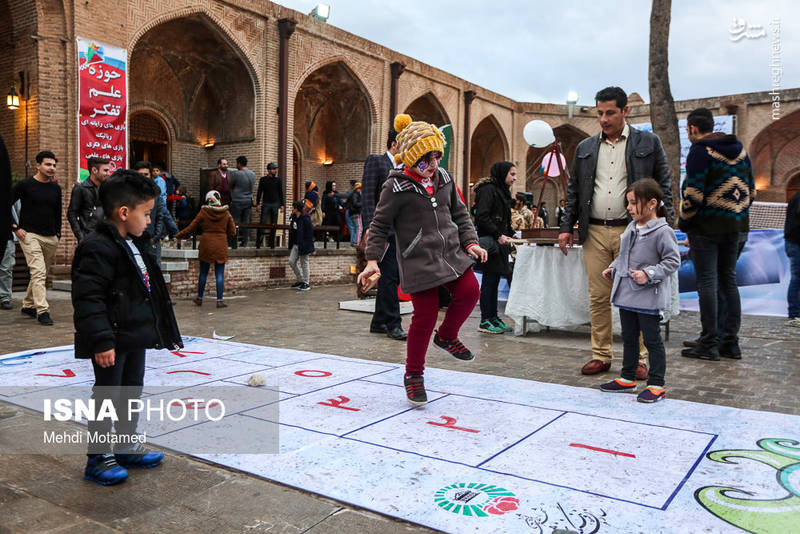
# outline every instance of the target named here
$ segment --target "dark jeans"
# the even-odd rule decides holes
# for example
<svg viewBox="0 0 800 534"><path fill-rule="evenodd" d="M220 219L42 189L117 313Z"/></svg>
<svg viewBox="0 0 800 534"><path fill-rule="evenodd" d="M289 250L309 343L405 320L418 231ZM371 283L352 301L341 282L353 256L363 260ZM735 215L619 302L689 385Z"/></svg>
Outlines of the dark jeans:
<svg viewBox="0 0 800 534"><path fill-rule="evenodd" d="M279 204L262 204L260 216L260 224L278 224ZM268 248L274 248L275 244L275 238L276 232L274 228L269 231L268 244ZM256 246L261 247L264 231L262 228L257 230Z"/></svg>
<svg viewBox="0 0 800 534"><path fill-rule="evenodd" d="M114 365L109 367L101 367L92 359L95 378L92 397L95 401L97 411L104 400L110 399L119 418L113 425L117 434L122 435L131 435L135 433L138 422L138 413L128 414L128 400L133 399L139 399L141 395L145 366L145 349L137 349L127 352L116 352ZM88 421L88 431L92 433L107 434L111 432L112 422L109 418L98 421ZM89 443L88 454L104 454L112 452L109 443Z"/></svg>
<svg viewBox="0 0 800 534"><path fill-rule="evenodd" d="M388 240L389 245L383 258L379 265L381 276L378 281L377 295L375 305L375 311L372 318L371 327L379 327L384 324L390 330L401 326L401 319L398 295L399 274L396 256L396 247L395 238L391 236Z"/></svg>
<svg viewBox="0 0 800 534"><path fill-rule="evenodd" d="M800 244L794 243L787 240L785 243L785 250L790 262L790 279L787 296L788 304L788 315L791 319L800 317Z"/></svg>
<svg viewBox="0 0 800 534"><path fill-rule="evenodd" d="M627 380L636 381L636 370L639 362L640 348L639 336L640 332L649 355L649 372L648 385L663 387L666 367L666 354L660 332L660 316L656 314L650 314L635 312L620 308L619 312L620 316L623 342L623 363L621 377Z"/></svg>
<svg viewBox="0 0 800 534"><path fill-rule="evenodd" d="M723 330L727 317L727 306L724 293L717 291L717 329L718 335ZM737 256L737 261L745 246L748 238L748 232L743 232L739 234L739 242ZM690 247L689 255L694 264L694 259L692 254L692 250ZM701 331L701 337L706 333Z"/></svg>
<svg viewBox="0 0 800 534"><path fill-rule="evenodd" d="M736 279L736 263L740 249L739 232L715 235L706 235L690 234L689 239L697 282L702 330L699 344L704 348L709 349L715 346L738 346L738 334L741 322L741 304ZM725 322L720 330L718 323L719 313L718 294L722 294L726 308Z"/></svg>
<svg viewBox="0 0 800 534"><path fill-rule="evenodd" d="M252 200L246 201L232 201L230 207L231 214L235 223L251 223ZM243 247L247 245L248 239L250 232L249 228L244 230L240 230L239 235L240 243Z"/></svg>
<svg viewBox="0 0 800 534"><path fill-rule="evenodd" d="M224 284L224 277L225 263L216 263L214 268L216 283L216 292L217 300L219 301L223 300ZM199 262L200 269L198 283L198 291L197 296L202 299L204 292L210 267L210 264L201 260Z"/></svg>

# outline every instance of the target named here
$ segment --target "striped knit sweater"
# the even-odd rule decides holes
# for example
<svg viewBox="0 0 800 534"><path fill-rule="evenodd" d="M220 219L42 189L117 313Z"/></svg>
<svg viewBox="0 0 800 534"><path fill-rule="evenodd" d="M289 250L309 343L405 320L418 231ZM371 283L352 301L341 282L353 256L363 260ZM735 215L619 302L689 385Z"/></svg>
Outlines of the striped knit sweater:
<svg viewBox="0 0 800 534"><path fill-rule="evenodd" d="M699 140L692 145L686 160L686 177L682 189L682 211L679 222L680 229L688 233L695 233L705 235L745 232L749 231L749 208L755 197L754 180L750 160L742 145L734 135L714 134Z"/></svg>

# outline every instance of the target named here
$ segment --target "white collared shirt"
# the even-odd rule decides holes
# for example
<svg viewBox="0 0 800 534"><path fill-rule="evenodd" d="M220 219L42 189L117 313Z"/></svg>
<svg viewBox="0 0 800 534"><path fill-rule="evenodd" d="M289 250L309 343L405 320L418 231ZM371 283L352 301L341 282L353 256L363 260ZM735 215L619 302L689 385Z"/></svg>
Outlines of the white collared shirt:
<svg viewBox="0 0 800 534"><path fill-rule="evenodd" d="M595 177L594 188L590 217L597 219L610 220L626 218L627 214L625 194L627 183L626 150L630 129L627 121L619 137L613 142L601 133Z"/></svg>

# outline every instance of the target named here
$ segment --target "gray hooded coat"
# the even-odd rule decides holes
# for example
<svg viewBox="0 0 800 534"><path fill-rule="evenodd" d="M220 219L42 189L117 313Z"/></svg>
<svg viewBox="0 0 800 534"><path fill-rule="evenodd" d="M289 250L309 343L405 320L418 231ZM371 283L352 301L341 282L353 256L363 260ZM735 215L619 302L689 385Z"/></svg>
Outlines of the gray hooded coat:
<svg viewBox="0 0 800 534"><path fill-rule="evenodd" d="M621 236L619 256L611 264L614 278L611 297L614 306L650 310L664 310L669 308L672 294L670 280L670 275L680 267L680 256L674 232L663 217L648 222L644 227L638 228L635 221L631 222ZM644 270L649 279L645 284L640 285L632 279L629 270Z"/></svg>

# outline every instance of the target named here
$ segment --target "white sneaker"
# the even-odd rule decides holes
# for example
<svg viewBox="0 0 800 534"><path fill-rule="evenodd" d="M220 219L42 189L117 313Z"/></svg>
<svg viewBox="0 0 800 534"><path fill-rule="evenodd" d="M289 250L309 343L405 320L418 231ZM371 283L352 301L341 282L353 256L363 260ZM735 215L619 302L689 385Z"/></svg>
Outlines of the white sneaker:
<svg viewBox="0 0 800 534"><path fill-rule="evenodd" d="M795 327L800 327L800 317L790 318L786 323L785 322L786 326Z"/></svg>

